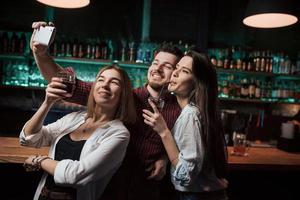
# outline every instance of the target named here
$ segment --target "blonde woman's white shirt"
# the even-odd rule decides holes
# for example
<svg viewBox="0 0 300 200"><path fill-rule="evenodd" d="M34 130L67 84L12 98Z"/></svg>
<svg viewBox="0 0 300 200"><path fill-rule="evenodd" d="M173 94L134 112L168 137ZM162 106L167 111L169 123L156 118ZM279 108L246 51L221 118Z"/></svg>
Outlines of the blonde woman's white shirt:
<svg viewBox="0 0 300 200"><path fill-rule="evenodd" d="M94 200L99 199L111 177L119 167L125 155L126 149L129 142L130 136L129 132L120 120L116 119L107 123L106 125L95 130L88 140L85 143L81 152L79 161L67 159L59 161L54 172L54 180L57 185L69 186L77 188L77 200ZM56 145L59 139L75 130L82 124L85 122L86 113L85 110L68 114L55 122L42 127L40 131L33 135L25 136L24 131L25 124L19 136L21 145L36 147L50 146L49 157L54 158ZM37 200L45 183L48 174L44 172L35 194L34 199Z"/></svg>

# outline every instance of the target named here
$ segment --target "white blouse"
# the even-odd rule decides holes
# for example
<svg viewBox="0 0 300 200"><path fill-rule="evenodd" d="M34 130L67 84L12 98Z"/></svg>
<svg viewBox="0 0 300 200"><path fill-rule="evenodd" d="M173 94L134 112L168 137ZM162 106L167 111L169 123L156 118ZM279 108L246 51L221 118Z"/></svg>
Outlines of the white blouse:
<svg viewBox="0 0 300 200"><path fill-rule="evenodd" d="M86 142L82 149L79 161L67 159L59 161L54 172L54 182L59 185L69 186L77 188L77 200L98 200L112 176L120 166L125 155L126 149L129 142L130 136L129 132L120 120L116 119L107 123L106 125L98 128L94 132ZM85 121L86 111L80 111L68 114L55 122L42 127L40 131L33 135L25 136L24 131L25 124L20 134L20 141L21 145L36 147L50 146L49 157L54 158L56 145L60 138L67 134L68 134L77 129ZM36 191L34 198L37 200L46 181L47 173L44 173Z"/></svg>
<svg viewBox="0 0 300 200"><path fill-rule="evenodd" d="M180 115L176 121L172 131L173 136L175 140L179 150L178 161L176 167L171 166L171 176L172 182L176 190L180 191L191 192L195 192L212 191L224 189L226 185L223 180L218 179L214 172L208 173L203 171L204 166L206 162L204 162L206 148L205 150L201 136L202 134L202 128L201 123L199 118L200 114L198 108L188 103L183 109Z"/></svg>

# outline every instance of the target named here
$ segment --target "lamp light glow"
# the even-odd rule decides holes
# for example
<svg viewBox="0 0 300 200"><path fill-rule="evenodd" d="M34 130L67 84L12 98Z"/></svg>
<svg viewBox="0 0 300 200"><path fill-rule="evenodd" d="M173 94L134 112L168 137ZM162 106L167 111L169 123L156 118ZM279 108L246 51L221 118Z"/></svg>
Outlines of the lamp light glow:
<svg viewBox="0 0 300 200"><path fill-rule="evenodd" d="M297 16L294 15L293 8L293 0L250 0L246 11L245 18L243 19L243 23L248 26L258 28L276 28L288 26L296 23L298 20Z"/></svg>
<svg viewBox="0 0 300 200"><path fill-rule="evenodd" d="M69 8L67 9L78 8L84 7L90 4L90 0L37 0L38 2L51 6L61 8Z"/></svg>

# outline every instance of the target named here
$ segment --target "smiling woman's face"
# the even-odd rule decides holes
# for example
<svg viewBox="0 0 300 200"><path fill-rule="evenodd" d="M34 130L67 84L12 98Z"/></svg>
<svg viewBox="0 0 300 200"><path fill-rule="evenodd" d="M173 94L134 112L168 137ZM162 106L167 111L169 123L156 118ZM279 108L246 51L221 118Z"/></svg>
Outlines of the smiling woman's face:
<svg viewBox="0 0 300 200"><path fill-rule="evenodd" d="M119 103L121 94L122 82L120 73L117 70L113 69L108 69L99 74L98 77L97 77L93 93L96 104L103 106L116 107Z"/></svg>

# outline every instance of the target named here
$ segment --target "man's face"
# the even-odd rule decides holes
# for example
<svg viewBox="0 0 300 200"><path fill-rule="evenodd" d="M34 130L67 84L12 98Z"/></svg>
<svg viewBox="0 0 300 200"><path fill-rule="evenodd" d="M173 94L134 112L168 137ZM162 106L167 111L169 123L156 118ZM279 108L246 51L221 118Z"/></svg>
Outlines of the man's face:
<svg viewBox="0 0 300 200"><path fill-rule="evenodd" d="M159 52L155 57L151 65L148 70L148 75L147 75L149 87L150 85L154 90L158 90L159 89L163 86L167 84L170 80L172 73L177 63L177 57L174 55L170 53L164 52Z"/></svg>

